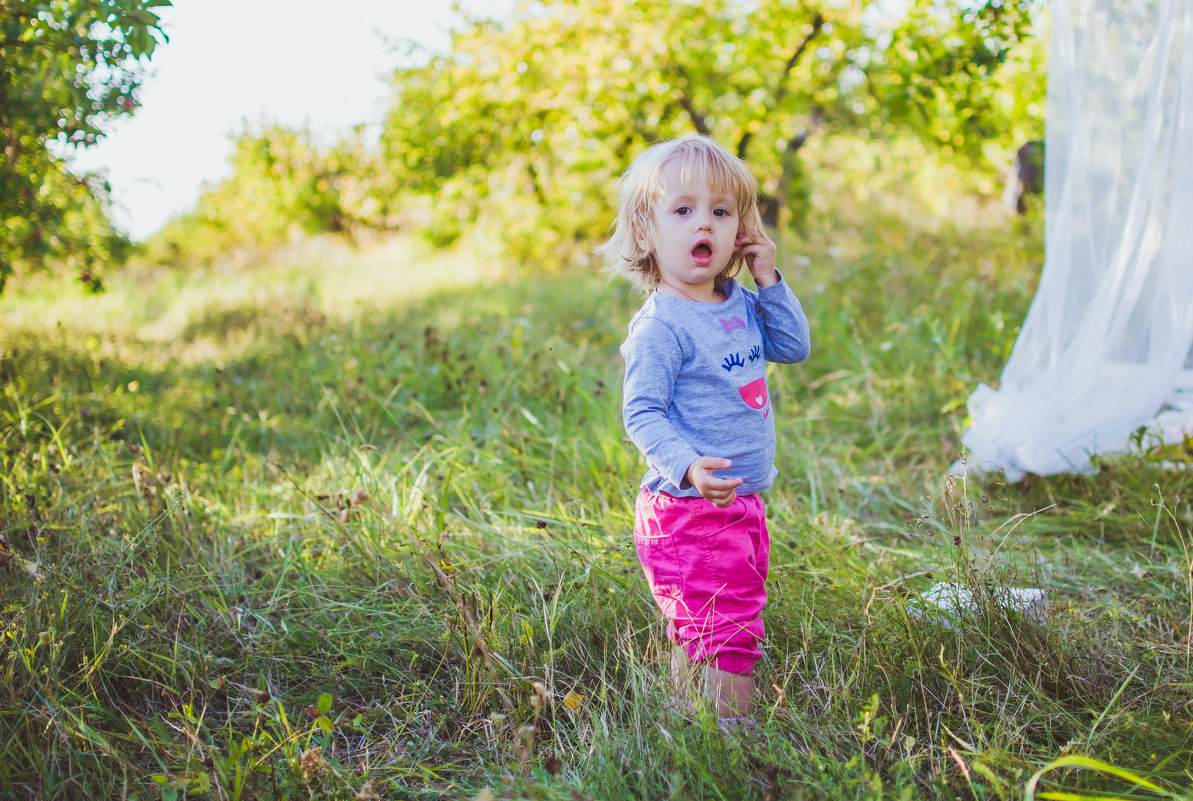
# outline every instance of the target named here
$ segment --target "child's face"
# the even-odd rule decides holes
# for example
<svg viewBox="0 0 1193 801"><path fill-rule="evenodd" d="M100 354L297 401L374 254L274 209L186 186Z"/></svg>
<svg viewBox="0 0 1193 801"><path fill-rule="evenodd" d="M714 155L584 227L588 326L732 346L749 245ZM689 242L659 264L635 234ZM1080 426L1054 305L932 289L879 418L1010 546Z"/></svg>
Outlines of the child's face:
<svg viewBox="0 0 1193 801"><path fill-rule="evenodd" d="M699 300L714 300L715 278L726 268L734 253L739 221L735 198L728 195L714 194L706 183L696 181L683 192L680 180L680 164L677 158L662 167L667 187L665 194L653 207L653 231L639 237L639 245L652 250L663 280Z"/></svg>

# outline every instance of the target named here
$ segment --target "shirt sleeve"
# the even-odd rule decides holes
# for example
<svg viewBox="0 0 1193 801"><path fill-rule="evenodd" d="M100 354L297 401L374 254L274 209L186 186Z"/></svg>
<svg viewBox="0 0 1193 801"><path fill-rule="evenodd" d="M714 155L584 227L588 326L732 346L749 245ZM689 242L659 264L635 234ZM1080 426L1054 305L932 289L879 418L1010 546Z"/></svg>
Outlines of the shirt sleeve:
<svg viewBox="0 0 1193 801"><path fill-rule="evenodd" d="M682 350L674 332L667 324L653 318L641 318L635 321L621 350L627 368L623 389L623 422L630 439L644 455L649 465L680 490L690 487L686 479L687 469L700 455L680 434L667 416L676 380L683 362Z"/></svg>
<svg viewBox="0 0 1193 801"><path fill-rule="evenodd" d="M799 301L794 295L780 273L780 280L775 284L759 289L755 300L755 310L763 336L765 358L772 362L793 364L804 360L810 355L810 332L808 320Z"/></svg>

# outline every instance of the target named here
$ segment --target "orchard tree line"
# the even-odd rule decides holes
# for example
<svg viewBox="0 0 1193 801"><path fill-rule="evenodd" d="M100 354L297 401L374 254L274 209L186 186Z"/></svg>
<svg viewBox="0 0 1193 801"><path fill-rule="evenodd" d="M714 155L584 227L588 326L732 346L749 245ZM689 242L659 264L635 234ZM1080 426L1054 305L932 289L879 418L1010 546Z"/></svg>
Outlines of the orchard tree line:
<svg viewBox="0 0 1193 801"><path fill-rule="evenodd" d="M809 142L844 139L874 146L911 139L970 171L1001 171L1008 153L1042 133L1043 47L1038 35L1041 0L906 0L752 0L523 0L510 18L498 20L461 16L449 48L393 75L393 98L377 138L361 128L334 142L319 141L307 131L275 127L245 129L236 139L232 176L206 192L191 213L171 222L148 243L150 257L172 263L207 262L237 247L269 247L309 233L417 229L436 244L449 244L472 227L489 229L507 256L544 266L567 262L607 231L613 183L634 154L653 141L692 132L711 134L750 163L760 181L763 216L770 225L798 224L810 205ZM151 9L166 0L72 0L44 6L102 8L117 16L101 28L125 47L126 65L140 63L153 51ZM123 78L94 110L87 125L135 105L135 70L126 66ZM27 71L5 72L9 87L37 94ZM7 26L21 37L32 27L61 28L25 15ZM77 46L73 59L95 59L94 50ZM148 17L121 17L115 10L135 7ZM123 19L149 27L121 29ZM13 7L0 1L7 22Z"/></svg>
<svg viewBox="0 0 1193 801"><path fill-rule="evenodd" d="M1020 111L998 72L1027 38L1036 8L1032 2L911 0L897 17L882 11L893 4L863 0L763 0L747 4L737 0L556 0L528 5L514 26L475 22L455 38L451 52L395 77L395 99L383 134L384 159L400 189L434 199L432 229L439 236L451 236L477 219L492 218L516 256L540 261L573 242L589 242L608 229L612 183L634 155L650 142L695 131L712 135L750 163L761 184L763 218L773 226L801 216L810 190L802 155L810 139L843 135L871 139L913 136L929 141L959 159L977 163L986 144L1014 132Z"/></svg>

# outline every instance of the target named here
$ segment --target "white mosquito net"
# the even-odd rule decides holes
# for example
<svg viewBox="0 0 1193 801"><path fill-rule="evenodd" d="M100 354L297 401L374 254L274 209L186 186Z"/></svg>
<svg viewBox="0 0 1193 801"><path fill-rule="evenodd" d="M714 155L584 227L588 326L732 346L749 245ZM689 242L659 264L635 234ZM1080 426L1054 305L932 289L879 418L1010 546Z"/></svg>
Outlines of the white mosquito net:
<svg viewBox="0 0 1193 801"><path fill-rule="evenodd" d="M1089 472L1092 455L1124 451L1140 426L1147 426L1148 436L1174 442L1193 429L1193 0L1053 0L1049 52L1045 164L1045 262L1038 290L996 390L981 384L969 397L970 426L962 439L970 471L1002 470L1012 482L1029 473Z"/></svg>

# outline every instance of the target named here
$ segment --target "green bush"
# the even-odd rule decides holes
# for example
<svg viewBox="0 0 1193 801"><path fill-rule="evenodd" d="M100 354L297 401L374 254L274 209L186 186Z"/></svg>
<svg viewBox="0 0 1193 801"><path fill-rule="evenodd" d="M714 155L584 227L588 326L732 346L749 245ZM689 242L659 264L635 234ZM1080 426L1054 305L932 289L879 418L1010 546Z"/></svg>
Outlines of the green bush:
<svg viewBox="0 0 1193 801"><path fill-rule="evenodd" d="M203 192L194 210L170 222L147 241L144 252L150 261L168 264L210 264L237 250L265 250L286 245L311 235L329 233L352 235L364 229L385 229L391 225L389 204L379 201L371 191L368 178L373 172L371 153L361 144L359 131L330 146L321 145L310 131L272 125L257 131L247 130L236 136L230 177Z"/></svg>

